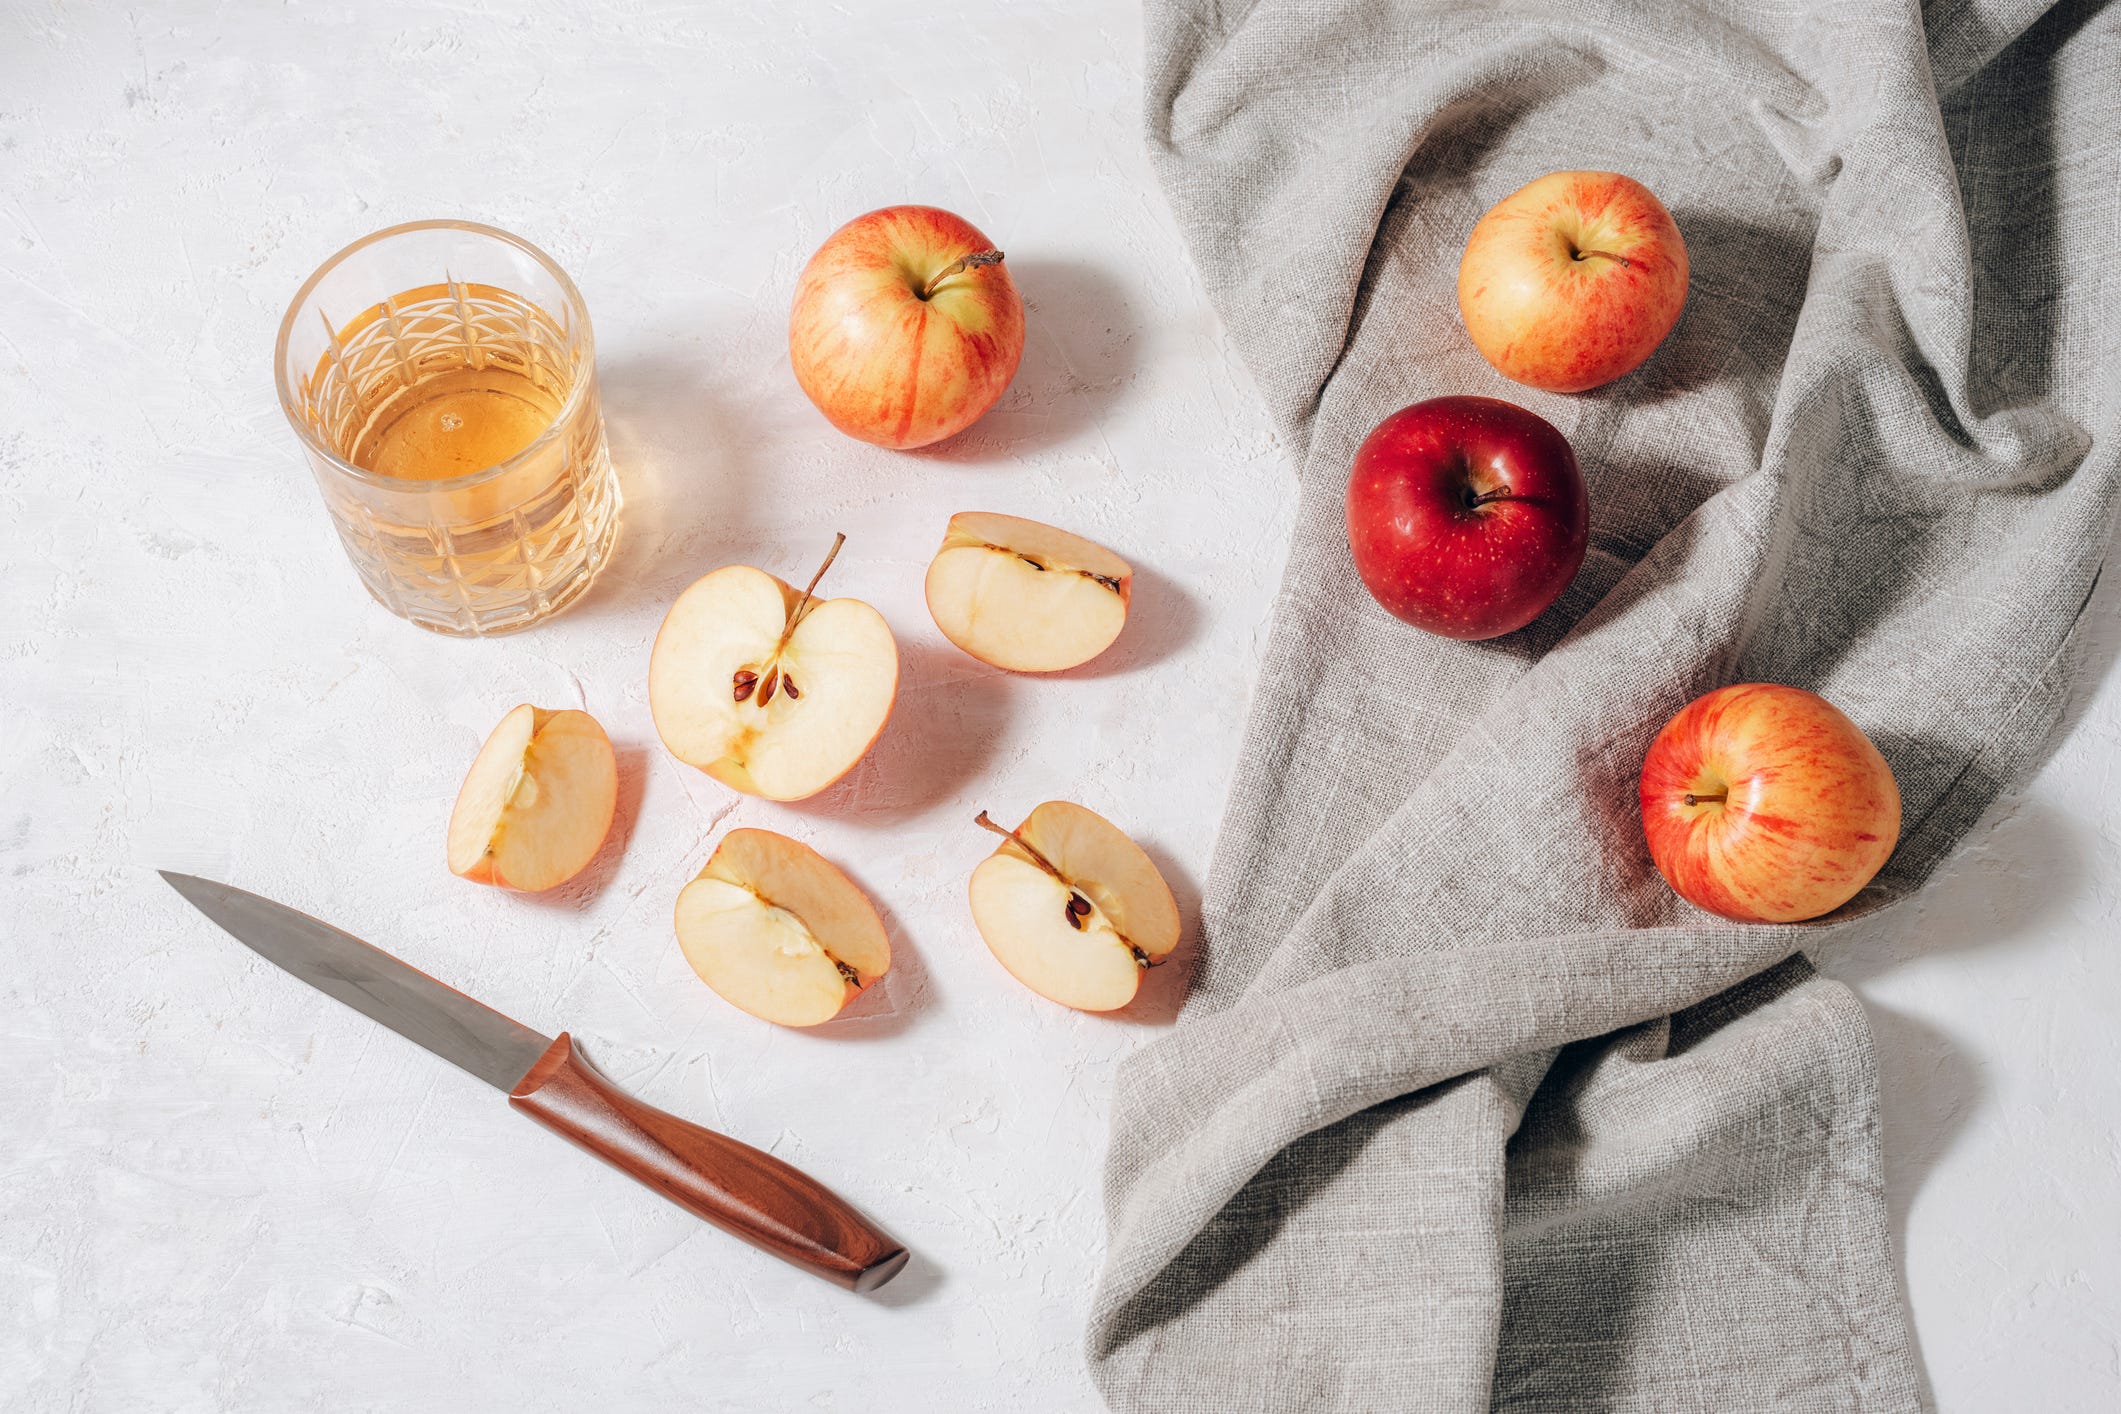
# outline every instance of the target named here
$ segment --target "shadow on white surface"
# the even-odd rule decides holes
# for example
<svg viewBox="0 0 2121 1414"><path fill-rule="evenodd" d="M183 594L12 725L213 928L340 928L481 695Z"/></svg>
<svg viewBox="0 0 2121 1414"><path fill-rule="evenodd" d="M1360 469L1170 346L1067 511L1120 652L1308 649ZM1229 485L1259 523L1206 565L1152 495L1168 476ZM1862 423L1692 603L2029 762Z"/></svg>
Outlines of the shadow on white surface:
<svg viewBox="0 0 2121 1414"><path fill-rule="evenodd" d="M1135 564L1126 626L1109 649L1087 663L1050 676L1066 680L1086 680L1118 676L1157 664L1183 651L1198 638L1204 623L1199 605L1186 590L1164 574Z"/></svg>
<svg viewBox="0 0 2121 1414"><path fill-rule="evenodd" d="M1884 1178L1896 1276L1903 1305L1910 1303L1911 1286L1908 1269L1909 1219L1915 1195L1957 1138L1989 1089L1981 1065L1941 1030L1913 1016L1871 1001L1865 1004L1880 1069L1881 1137ZM1926 1401L1934 1408L1934 1395L1929 1386L1929 1363L1921 1348L1920 1334L1911 1321L1909 1332Z"/></svg>
<svg viewBox="0 0 2121 1414"><path fill-rule="evenodd" d="M617 793L611 827L598 852L581 872L562 884L540 893L517 895L526 903L543 908L579 911L589 906L607 888L621 867L628 846L638 822L647 779L652 765L650 749L633 743L613 743L617 773Z"/></svg>
<svg viewBox="0 0 2121 1414"><path fill-rule="evenodd" d="M1110 1021L1143 1027L1167 1027L1175 1021L1190 990L1200 944L1201 888L1168 851L1155 842L1137 840L1170 887L1180 912L1181 940L1167 959L1145 973L1134 1001L1117 1012L1090 1014Z"/></svg>
<svg viewBox="0 0 2121 1414"><path fill-rule="evenodd" d="M953 647L919 638L900 641L900 686L892 716L867 756L841 780L809 800L788 803L789 810L868 828L894 828L960 797L989 771L1009 733L1013 676L969 657ZM966 810L968 831L974 809Z"/></svg>
<svg viewBox="0 0 2121 1414"><path fill-rule="evenodd" d="M658 617L675 595L695 579L726 562L715 549L754 543L760 538L743 513L762 488L750 450L764 440L745 404L716 391L700 354L673 354L599 359L598 376L612 458L625 499L614 557L586 596L567 612L571 619L597 619L653 606Z"/></svg>
<svg viewBox="0 0 2121 1414"><path fill-rule="evenodd" d="M1895 971L1936 957L2030 947L2067 922L2069 909L2091 880L2091 861L2065 819L2038 800L2005 796L1919 893L1824 953L1821 970L1859 990L1871 1028L1880 1076L1881 1147L1884 1181L1896 1271L1903 1302L1911 1302L1908 1261L1913 1209L1929 1179L1953 1148L1992 1087L1980 1056L1926 1020L1879 1002L1867 985ZM1927 1395L1931 1368L1912 1322L1918 1367Z"/></svg>
<svg viewBox="0 0 2121 1414"><path fill-rule="evenodd" d="M2071 914L2099 878L2099 862L2074 822L2029 787L2000 798L1916 894L1822 954L1822 971L1863 991L1880 1071L1882 1161L1902 1301L1911 1300L1907 1258L1915 1202L1988 1098L1995 1084L1979 1055L1930 1022L1874 998L1871 984L1935 958L2031 949L2057 932L2081 927ZM2086 715L2121 658L2121 575L2112 571L2117 545L2110 545L2108 570L2094 586L2080 616L2080 670L2064 710L2032 775L2037 778ZM1910 1325L1926 1399L1933 1404L1931 1361L1921 1348L1919 1331Z"/></svg>
<svg viewBox="0 0 2121 1414"><path fill-rule="evenodd" d="M889 1039L905 1032L931 1004L932 992L922 952L911 943L902 922L881 893L843 860L834 861L872 903L885 929L891 947L890 970L881 981L869 986L835 1018L811 1029L809 1034L838 1042L857 1043ZM906 1279L904 1272L892 1285Z"/></svg>
<svg viewBox="0 0 2121 1414"><path fill-rule="evenodd" d="M1924 958L1974 950L1999 949L2038 939L2046 925L2064 915L2091 878L2089 857L2067 822L2038 800L2006 795L1994 807L1920 892L1823 950L1822 966L1834 977L1859 987L1902 965Z"/></svg>
<svg viewBox="0 0 2121 1414"><path fill-rule="evenodd" d="M881 1288L867 1294L866 1299L884 1307L898 1309L923 1304L931 1300L948 1282L947 1273L916 1248L911 1253L908 1263L898 1276Z"/></svg>
<svg viewBox="0 0 2121 1414"><path fill-rule="evenodd" d="M1098 267L1076 260L1033 257L1008 260L1008 267L1026 306L1026 346L1018 371L998 405L962 433L909 454L949 462L985 463L998 452L1020 455L1058 446L1103 425L1135 376L1139 319L1118 279Z"/></svg>

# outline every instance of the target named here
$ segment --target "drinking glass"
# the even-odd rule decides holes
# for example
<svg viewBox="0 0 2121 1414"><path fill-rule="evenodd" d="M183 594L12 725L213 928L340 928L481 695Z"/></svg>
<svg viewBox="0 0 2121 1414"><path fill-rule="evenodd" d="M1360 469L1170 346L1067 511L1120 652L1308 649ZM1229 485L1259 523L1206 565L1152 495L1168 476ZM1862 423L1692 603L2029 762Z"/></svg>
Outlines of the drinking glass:
<svg viewBox="0 0 2121 1414"><path fill-rule="evenodd" d="M390 611L426 629L462 636L510 633L542 621L582 596L613 551L621 495L610 463L596 385L592 330L580 293L566 274L535 245L499 229L460 221L422 221L378 231L336 253L304 283L282 322L275 357L278 391L352 565L369 592Z"/></svg>

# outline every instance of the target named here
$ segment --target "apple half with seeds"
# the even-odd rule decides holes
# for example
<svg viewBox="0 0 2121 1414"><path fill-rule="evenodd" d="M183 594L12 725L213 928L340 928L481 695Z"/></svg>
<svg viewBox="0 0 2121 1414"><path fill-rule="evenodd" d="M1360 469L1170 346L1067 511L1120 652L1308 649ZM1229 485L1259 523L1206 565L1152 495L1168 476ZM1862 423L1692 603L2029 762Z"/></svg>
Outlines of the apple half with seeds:
<svg viewBox="0 0 2121 1414"><path fill-rule="evenodd" d="M675 911L675 933L688 963L707 985L734 1006L765 1020L793 1028L825 1023L890 968L890 948L884 928L871 902L842 871L807 845L772 831L739 827L725 836L698 876L680 892Z"/></svg>
<svg viewBox="0 0 2121 1414"><path fill-rule="evenodd" d="M450 871L470 880L528 892L550 889L570 879L590 862L608 834L615 811L617 780L614 752L606 732L589 713L573 709L550 711L523 704L511 709L484 742L462 784L447 827L447 858Z"/></svg>
<svg viewBox="0 0 2121 1414"><path fill-rule="evenodd" d="M806 588L799 592L767 572L747 566L725 566L694 583L674 602L656 638L647 679L650 709L659 734L673 755L738 791L782 802L803 799L827 788L856 764L880 735L895 701L899 669L895 641L884 618L869 604L853 599L819 600L814 591L846 539L841 535Z"/></svg>
<svg viewBox="0 0 2121 1414"><path fill-rule="evenodd" d="M1020 517L966 511L953 516L925 578L925 597L932 616L945 637L968 654L996 667L1023 672L1053 672L1075 667L1099 655L1117 638L1127 620L1133 572L1127 562L1104 547L1066 531Z"/></svg>
<svg viewBox="0 0 2121 1414"><path fill-rule="evenodd" d="M1144 970L1168 957L1180 940L1181 924L1175 898L1150 857L1125 834L1098 814L1070 802L1052 801L1040 805L1014 830L1004 829L982 812L975 822L1004 840L975 870L970 881L970 904L975 923L992 953L1013 976L1037 993L1060 1004L1085 1011L1111 1011L1134 999Z"/></svg>

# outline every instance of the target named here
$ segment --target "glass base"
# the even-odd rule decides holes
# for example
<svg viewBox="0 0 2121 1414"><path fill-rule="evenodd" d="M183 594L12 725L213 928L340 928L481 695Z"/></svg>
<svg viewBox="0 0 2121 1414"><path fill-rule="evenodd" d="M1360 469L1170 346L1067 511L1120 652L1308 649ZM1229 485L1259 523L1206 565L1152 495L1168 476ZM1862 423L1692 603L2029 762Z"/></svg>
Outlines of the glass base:
<svg viewBox="0 0 2121 1414"><path fill-rule="evenodd" d="M567 531L546 542L530 536L512 538L505 554L470 553L446 544L422 544L419 553L376 556L376 539L363 535L364 545L348 544L349 553L369 594L388 611L425 630L452 637L497 637L523 631L558 614L585 595L611 557L618 535L622 497L608 468L583 489Z"/></svg>

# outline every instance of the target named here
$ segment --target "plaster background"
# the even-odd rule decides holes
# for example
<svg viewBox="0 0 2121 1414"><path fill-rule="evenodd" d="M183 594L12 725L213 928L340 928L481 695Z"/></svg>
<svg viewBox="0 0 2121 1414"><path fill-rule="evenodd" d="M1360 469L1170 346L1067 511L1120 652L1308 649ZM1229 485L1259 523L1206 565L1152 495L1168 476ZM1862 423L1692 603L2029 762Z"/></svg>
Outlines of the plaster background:
<svg viewBox="0 0 2121 1414"><path fill-rule="evenodd" d="M1113 1062L1170 1020L1183 975L1159 969L1136 1016L1092 1019L1040 1002L1001 973L971 929L962 882L989 842L968 821L1066 795L1112 816L1152 850L1193 915L1282 559L1290 474L1162 208L1138 139L1139 19L1132 1L646 4L70 5L18 0L0 10L0 1222L0 1406L45 1410L389 1408L1095 1409L1076 1345L1101 1243L1098 1167ZM2093 669L2056 755L1920 900L1823 961L1868 1001L1885 1069L1887 1171L1922 1350L1944 1410L2103 1407L2121 1372L2121 683L2114 575L2095 605ZM367 230L432 214L490 220L545 246L581 284L596 325L607 419L628 502L618 559L582 606L525 636L466 644L417 632L370 604L347 569L271 393L270 350L284 304L318 261ZM804 1165L873 1211L919 1255L879 1300L850 1298L732 1242L515 1117L484 1087L284 977L205 924L152 874L157 866L224 878L325 916L548 1032L569 1028L627 1089ZM661 750L644 699L648 645L667 603L700 572L736 560L803 575L838 528L851 534L833 589L876 603L900 634L904 678L892 727L848 782L797 808L738 798ZM846 216L904 199L953 207L1002 244L1032 313L1024 368L1000 408L940 453L896 456L839 437L788 376L785 307L802 260ZM791 832L845 865L885 909L897 967L848 1017L816 1033L783 1032L731 1010L692 977L668 929L673 896L732 825ZM943 643L920 602L920 576L949 512L970 507L1048 518L1112 544L1140 568L1134 622L1106 660L1051 682L994 673ZM464 766L503 710L519 701L592 710L620 749L616 839L585 876L547 899L513 898L448 876L440 833Z"/></svg>

